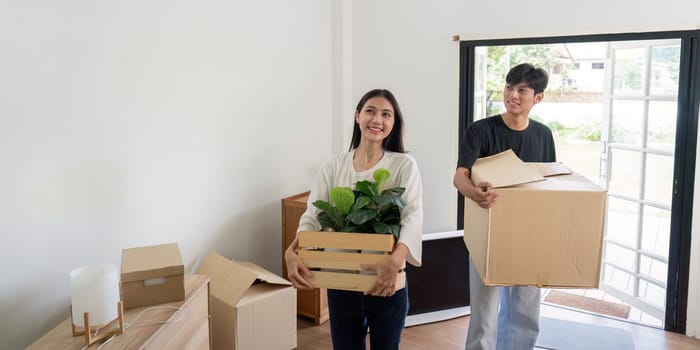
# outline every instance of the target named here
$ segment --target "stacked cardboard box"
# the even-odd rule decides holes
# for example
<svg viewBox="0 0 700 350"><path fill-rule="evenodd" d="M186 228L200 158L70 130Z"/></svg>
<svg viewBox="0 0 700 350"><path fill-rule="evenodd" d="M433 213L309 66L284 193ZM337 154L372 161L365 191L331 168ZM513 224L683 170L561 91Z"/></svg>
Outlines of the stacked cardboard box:
<svg viewBox="0 0 700 350"><path fill-rule="evenodd" d="M122 251L121 266L121 290L123 303L125 309L184 300L185 296L184 279L184 267L177 243L125 249Z"/></svg>

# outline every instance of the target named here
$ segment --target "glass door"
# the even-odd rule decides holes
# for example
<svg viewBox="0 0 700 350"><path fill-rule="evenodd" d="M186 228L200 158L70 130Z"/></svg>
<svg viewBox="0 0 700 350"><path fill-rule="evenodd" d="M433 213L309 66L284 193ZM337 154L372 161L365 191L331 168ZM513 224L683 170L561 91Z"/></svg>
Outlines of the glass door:
<svg viewBox="0 0 700 350"><path fill-rule="evenodd" d="M664 320L671 221L675 138L677 113L680 53L680 40L646 41L610 43L608 52L601 126L601 177L608 191L607 225L605 237L600 289L660 320Z"/></svg>

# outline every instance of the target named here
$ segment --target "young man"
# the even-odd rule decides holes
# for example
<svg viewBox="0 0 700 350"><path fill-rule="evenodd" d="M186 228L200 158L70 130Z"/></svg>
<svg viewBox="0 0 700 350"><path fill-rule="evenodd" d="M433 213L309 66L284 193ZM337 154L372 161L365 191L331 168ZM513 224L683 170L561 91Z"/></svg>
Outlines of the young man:
<svg viewBox="0 0 700 350"><path fill-rule="evenodd" d="M470 170L476 159L493 155L511 148L524 162L552 162L556 160L553 136L548 127L529 118L530 111L534 105L542 101L548 81L548 75L544 70L527 63L523 63L514 67L508 72L503 96L506 112L473 122L464 131L458 165L454 178L454 185L461 194L485 208L491 208L499 196L497 191L491 188L491 184L487 182L474 184L470 177ZM533 348L539 332L540 288L526 286L494 287L484 285L470 258L469 277L471 308L471 314L466 345L466 350L483 349L516 350Z"/></svg>

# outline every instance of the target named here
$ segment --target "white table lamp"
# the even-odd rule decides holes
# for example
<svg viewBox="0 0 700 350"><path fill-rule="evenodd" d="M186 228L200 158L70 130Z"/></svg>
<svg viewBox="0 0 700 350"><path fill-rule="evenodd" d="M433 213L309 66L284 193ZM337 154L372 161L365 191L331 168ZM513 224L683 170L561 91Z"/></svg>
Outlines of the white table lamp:
<svg viewBox="0 0 700 350"><path fill-rule="evenodd" d="M74 335L85 335L88 346L105 337L116 333L120 334L124 332L123 317L123 309L119 293L119 274L116 266L112 264L97 264L77 268L70 272L71 296L71 320ZM105 330L98 336L92 337L90 332L105 327L118 318L120 328L115 330Z"/></svg>

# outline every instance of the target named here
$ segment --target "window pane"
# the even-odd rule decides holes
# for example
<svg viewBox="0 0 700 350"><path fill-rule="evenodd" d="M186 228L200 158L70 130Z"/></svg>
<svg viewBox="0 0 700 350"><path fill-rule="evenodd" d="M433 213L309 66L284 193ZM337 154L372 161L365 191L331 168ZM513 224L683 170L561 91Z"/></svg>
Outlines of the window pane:
<svg viewBox="0 0 700 350"><path fill-rule="evenodd" d="M675 96L677 94L679 79L680 45L673 45L671 46L660 46L652 48L650 86L650 95L671 95Z"/></svg>
<svg viewBox="0 0 700 350"><path fill-rule="evenodd" d="M640 284L640 292L639 298L651 304L659 307L664 308L666 296L665 290L654 284L649 283L641 279Z"/></svg>
<svg viewBox="0 0 700 350"><path fill-rule="evenodd" d="M475 92L474 105L474 120L482 119L486 117L486 112L485 108L486 104L486 67L488 59L487 55L488 49L485 47L477 47L475 50L475 68L474 72L475 76L474 85Z"/></svg>
<svg viewBox="0 0 700 350"><path fill-rule="evenodd" d="M608 197L608 212L606 237L610 239L624 244L633 248L637 248L637 232L638 204L632 202L611 197Z"/></svg>
<svg viewBox="0 0 700 350"><path fill-rule="evenodd" d="M613 86L613 93L616 95L643 95L645 65L646 57L646 48L635 48L633 49L619 49L615 51L615 60Z"/></svg>
<svg viewBox="0 0 700 350"><path fill-rule="evenodd" d="M639 152L616 149L611 149L611 170L609 176L609 190L614 193L626 195L635 198L639 198L640 182L640 178L639 173L641 169L641 156Z"/></svg>
<svg viewBox="0 0 700 350"><path fill-rule="evenodd" d="M590 180L604 186L600 177L599 166L600 168L601 147L600 142L582 140L574 142L570 141L571 137L555 137L555 140L557 160L564 163L567 167L586 177Z"/></svg>
<svg viewBox="0 0 700 350"><path fill-rule="evenodd" d="M666 283L667 269L668 267L666 263L645 256L641 256L640 261L640 273L648 276L654 279L654 280Z"/></svg>
<svg viewBox="0 0 700 350"><path fill-rule="evenodd" d="M647 147L654 149L672 152L674 151L677 114L677 101L650 101L649 103Z"/></svg>
<svg viewBox="0 0 700 350"><path fill-rule="evenodd" d="M644 108L643 101L630 101L614 100L612 103L612 130L611 141L630 145L641 146L641 138L644 119Z"/></svg>
<svg viewBox="0 0 700 350"><path fill-rule="evenodd" d="M644 206L641 248L645 250L659 255L664 257L668 257L669 250L669 246L671 211L663 210L648 206Z"/></svg>
<svg viewBox="0 0 700 350"><path fill-rule="evenodd" d="M631 275L621 270L615 268L605 264L604 271L604 281L616 289L624 291L628 294L632 295L634 291L634 277Z"/></svg>
<svg viewBox="0 0 700 350"><path fill-rule="evenodd" d="M645 170L645 189L644 198L662 203L670 206L672 200L673 174L674 161L673 157L651 154L647 154L647 160Z"/></svg>
<svg viewBox="0 0 700 350"><path fill-rule="evenodd" d="M612 243L606 242L605 247L605 261L608 262L614 263L619 266L628 270L635 271L636 261L636 257L637 253L635 251L627 249Z"/></svg>

